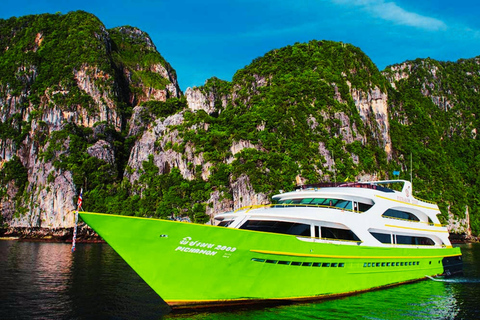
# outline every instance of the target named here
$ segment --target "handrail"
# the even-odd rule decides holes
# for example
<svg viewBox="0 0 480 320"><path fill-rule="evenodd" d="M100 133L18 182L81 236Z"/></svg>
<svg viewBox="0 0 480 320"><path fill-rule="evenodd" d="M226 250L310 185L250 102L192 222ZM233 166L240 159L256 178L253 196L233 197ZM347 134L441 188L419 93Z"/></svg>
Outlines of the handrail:
<svg viewBox="0 0 480 320"><path fill-rule="evenodd" d="M435 248L443 247L446 245L442 244L443 245L437 244L431 245L415 244L400 244L397 243L393 244L390 245L394 246L420 246L424 247Z"/></svg>
<svg viewBox="0 0 480 320"><path fill-rule="evenodd" d="M246 213L251 210L256 209L262 208L281 207L309 207L326 208L335 209L345 211L353 212L357 213L361 213L360 211L356 211L352 209L348 209L334 206L321 205L301 204L269 204L265 205L254 205L242 207L234 211L234 213L244 210L247 210Z"/></svg>
<svg viewBox="0 0 480 320"><path fill-rule="evenodd" d="M413 198L420 201L432 204L437 205L437 203L433 201L422 199L412 195Z"/></svg>
<svg viewBox="0 0 480 320"><path fill-rule="evenodd" d="M296 189L302 189L321 188L338 187L343 188L341 187L360 188L366 188L384 192L391 193L395 192L395 191L389 188L379 185L373 183L355 182L336 182L338 183L332 182L328 182L326 183L321 183L298 186L297 185Z"/></svg>
<svg viewBox="0 0 480 320"><path fill-rule="evenodd" d="M338 239L333 238L317 237L299 236L296 237L298 238L309 239L318 240L335 241L349 242L358 243L363 243L363 241L361 240L356 240Z"/></svg>
<svg viewBox="0 0 480 320"><path fill-rule="evenodd" d="M426 224L430 226L439 227L447 227L448 225L432 223L423 221L418 221L401 218L396 217L386 216L382 215L382 218L384 218L398 220L411 222L418 223Z"/></svg>

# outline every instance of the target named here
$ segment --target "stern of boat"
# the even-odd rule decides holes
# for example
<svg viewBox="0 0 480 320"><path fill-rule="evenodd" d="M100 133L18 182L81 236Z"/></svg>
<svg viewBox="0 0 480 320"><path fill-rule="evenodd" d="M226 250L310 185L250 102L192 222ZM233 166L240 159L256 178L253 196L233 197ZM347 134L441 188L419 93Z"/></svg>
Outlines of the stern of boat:
<svg viewBox="0 0 480 320"><path fill-rule="evenodd" d="M443 275L447 277L459 275L463 275L463 264L462 257L463 256L460 255L456 256L444 257L442 261L444 271Z"/></svg>

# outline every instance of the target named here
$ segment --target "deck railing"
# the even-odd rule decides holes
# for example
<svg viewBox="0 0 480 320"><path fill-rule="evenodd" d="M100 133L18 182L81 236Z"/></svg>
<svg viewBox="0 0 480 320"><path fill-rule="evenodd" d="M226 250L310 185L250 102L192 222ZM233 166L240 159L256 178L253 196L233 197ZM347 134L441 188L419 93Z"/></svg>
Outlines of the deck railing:
<svg viewBox="0 0 480 320"><path fill-rule="evenodd" d="M323 188L340 187L361 188L365 188L391 193L395 192L395 191L389 188L374 184L370 183L351 182L335 183L329 182L331 183L322 183L299 186L295 189L306 189Z"/></svg>
<svg viewBox="0 0 480 320"><path fill-rule="evenodd" d="M418 223L426 224L430 226L439 227L447 227L447 225L432 223L431 222L419 221L411 220L402 218L387 216L382 216L382 218L398 220L403 221Z"/></svg>
<svg viewBox="0 0 480 320"><path fill-rule="evenodd" d="M268 204L266 205L254 205L242 207L234 211L235 213L237 212L246 210L246 213L250 211L250 210L264 208L285 207L309 207L337 209L337 210L353 212L357 213L361 213L363 212L352 210L354 209L348 209L334 206L322 205L300 204Z"/></svg>
<svg viewBox="0 0 480 320"><path fill-rule="evenodd" d="M437 205L437 203L433 201L422 199L417 197L413 195L412 195L414 199L424 202L429 203L435 205Z"/></svg>

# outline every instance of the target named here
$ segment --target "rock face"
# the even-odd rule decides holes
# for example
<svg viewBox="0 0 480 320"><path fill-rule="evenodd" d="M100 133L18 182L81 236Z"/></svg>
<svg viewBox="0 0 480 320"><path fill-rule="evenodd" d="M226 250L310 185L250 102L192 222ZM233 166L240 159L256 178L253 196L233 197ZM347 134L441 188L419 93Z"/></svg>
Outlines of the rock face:
<svg viewBox="0 0 480 320"><path fill-rule="evenodd" d="M114 151L111 145L107 142L103 140L98 140L95 144L87 149L87 153L93 157L97 158L104 161L109 164L113 165L115 162L115 158Z"/></svg>
<svg viewBox="0 0 480 320"><path fill-rule="evenodd" d="M162 120L158 119L154 122L152 127L148 128L135 143L131 151L127 166L132 169L132 173L126 172L125 175L132 184L139 179L142 171L142 163L148 160L148 156L153 156L153 162L159 169L159 174L168 172L170 168L177 167L180 171L183 177L187 179L192 179L194 174L187 164L192 163L195 165L204 165L202 155L194 155L191 148L188 145L184 153L175 152L172 148L166 148L166 144L178 144L182 142L176 130L172 130L168 127L183 123L183 114L179 113ZM139 107L135 112L141 112L141 107ZM206 177L208 177L208 173L205 173Z"/></svg>
<svg viewBox="0 0 480 320"><path fill-rule="evenodd" d="M213 101L208 99L202 92L198 89L187 88L185 94L190 109L194 111L199 110L203 110L209 114L214 112L215 110Z"/></svg>
<svg viewBox="0 0 480 320"><path fill-rule="evenodd" d="M160 55L147 33L136 28L122 27L107 30L97 18L85 12L73 12L66 15L46 15L0 20L1 30L12 30L0 40L0 61L12 62L0 64L0 209L3 221L13 228L35 228L39 230L72 227L76 200L81 187L90 205L108 209L103 200L109 196L132 206L130 214L147 215L158 214L154 206L139 212L135 207L151 190L142 178L146 176L144 164L163 178L174 172L183 185L198 187L189 197L195 198L179 209L178 213L196 215L204 211L209 216L250 205L268 204L272 193L317 180L372 180L388 178L390 168L402 165L405 150L395 149L392 128L399 125L410 126L415 124L415 114L410 114L410 105L397 97L404 86L417 88L421 98L430 99L436 109L456 115L451 118L456 127L436 140L454 139L457 134L475 139L477 131L474 118L457 107L463 98L452 89L445 90L446 66L429 59L392 66L382 74L357 47L326 41L314 41L271 51L237 72L231 83L212 77L202 87L188 88L183 96L177 82L175 71ZM476 207L469 205L465 219L459 219L450 212L450 231L470 233L470 216L475 217ZM159 202L149 201L166 212L173 209ZM461 124L462 116L471 120L464 128ZM464 77L474 76L468 67ZM432 142L426 136L425 149ZM454 177L444 184L461 179Z"/></svg>
<svg viewBox="0 0 480 320"><path fill-rule="evenodd" d="M70 227L75 223L73 213L80 187L68 167L61 166L56 162L78 151L78 141L70 140L70 133L54 141L51 137L71 132L72 128L92 128L93 132L90 136L86 154L112 166L116 166L118 160L113 139L107 137L108 127L119 133L128 121L124 108L132 108L143 101L155 100L164 101L170 97L178 97L182 94L177 83L175 72L161 57L147 34L135 28L125 27L107 30L99 20L92 15L80 11L62 15L31 16L0 21L1 28L11 28L12 34L5 34L0 49L0 60L17 60L13 77L3 69L0 73L0 159L2 168L16 158L29 176L19 188L15 182L19 179L14 175L8 184L0 186L0 209L5 221L12 227L30 227L47 228ZM136 53L137 61L129 61L129 50L143 52L150 56L141 64L142 54ZM76 50L78 44L72 43L73 49L69 47L71 38L79 37L83 51ZM32 50L24 50L23 56L15 52L23 43L28 43ZM68 37L66 26L71 27L69 41L61 37ZM47 52L40 61L37 55L40 51ZM35 31L33 38L26 32L28 28ZM84 28L82 33L73 30L76 26ZM25 190L21 195L19 189ZM133 76L134 72L141 76ZM69 58L62 60L68 54Z"/></svg>
<svg viewBox="0 0 480 320"><path fill-rule="evenodd" d="M461 234L465 234L466 238L471 238L472 236L472 231L470 227L470 218L468 208L467 206L464 219L456 217L449 211L448 222L448 229L450 233Z"/></svg>
<svg viewBox="0 0 480 320"><path fill-rule="evenodd" d="M390 119L409 129L417 127L422 127L417 132L418 136L406 136L404 140L410 143L418 139L421 147L425 149L426 156L414 159L413 163L437 168L441 171L449 173L443 177L446 188L438 193L443 193L441 201L447 206L443 213L451 233L461 233L470 236L473 228L478 231L479 212L473 199L477 197L477 178L465 171L476 172L477 168L474 154L479 147L476 138L478 124L475 120L479 111L478 105L472 101L478 100L480 89L478 80L480 57L470 59L462 59L456 62L442 62L431 59L418 59L391 66L384 70L383 74L393 87L404 94L404 101L396 101L395 108L390 107ZM436 156L434 161L428 161L432 154L431 150L439 148L445 156ZM428 182L432 184L434 188L437 181L436 177L429 177ZM460 179L459 184L455 183L456 179ZM452 203L448 198L455 199Z"/></svg>
<svg viewBox="0 0 480 320"><path fill-rule="evenodd" d="M379 137L373 136L383 143L385 152L386 152L388 160L392 160L392 144L390 136L388 106L388 95L382 92L379 87L374 87L367 92L363 92L357 89L351 88L350 92L362 120L366 124L371 127L373 133L378 133Z"/></svg>

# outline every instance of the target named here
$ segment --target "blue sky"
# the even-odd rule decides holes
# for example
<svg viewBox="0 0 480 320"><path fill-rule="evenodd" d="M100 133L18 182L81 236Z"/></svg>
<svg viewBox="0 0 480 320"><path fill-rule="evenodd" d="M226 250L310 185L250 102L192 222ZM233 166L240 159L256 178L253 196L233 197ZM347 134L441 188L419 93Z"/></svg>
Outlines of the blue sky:
<svg viewBox="0 0 480 320"><path fill-rule="evenodd" d="M94 14L109 28L125 25L138 27L150 35L158 50L177 72L179 84L184 92L187 87L199 86L212 76L230 81L235 72L270 50L299 42L306 42L313 39L340 41L353 44L363 50L381 71L388 65L418 58L431 58L444 61L455 61L461 58L471 58L480 55L480 1L466 0L421 0L243 0L199 0L193 1L171 0L167 1L127 0L80 1L62 0L3 0L0 11L0 19L31 14L51 13L83 10Z"/></svg>

